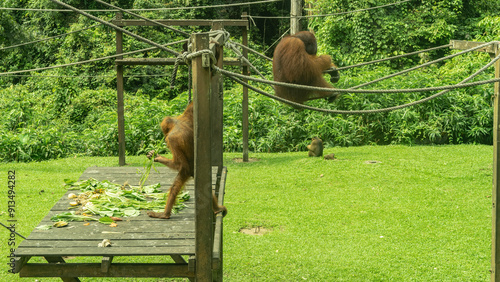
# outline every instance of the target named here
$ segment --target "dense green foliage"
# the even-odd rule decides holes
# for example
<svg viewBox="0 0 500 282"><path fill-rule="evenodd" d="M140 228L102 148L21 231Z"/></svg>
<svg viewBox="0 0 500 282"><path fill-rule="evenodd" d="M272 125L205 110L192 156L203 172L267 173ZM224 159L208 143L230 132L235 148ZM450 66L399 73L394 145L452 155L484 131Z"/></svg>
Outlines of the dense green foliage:
<svg viewBox="0 0 500 282"><path fill-rule="evenodd" d="M500 1L480 0L457 0L447 1L437 0L427 1L413 0L408 2L379 9L374 9L353 13L342 14L337 16L311 18L310 26L322 40L322 47L335 58L339 66L352 64L386 57L391 54L407 53L441 45L448 44L451 39L484 41L499 40L498 28L500 5ZM359 1L323 0L314 2L314 11L319 14L328 14L359 10L399 1ZM405 67L410 64L419 62L419 56L412 58L394 62L391 67ZM445 51L434 51L427 55L432 58L442 56Z"/></svg>
<svg viewBox="0 0 500 282"><path fill-rule="evenodd" d="M104 156L117 154L116 97L116 75L113 59L37 72L0 76L0 161L32 161L76 155ZM453 91L430 102L398 111L366 115L329 115L308 111L299 111L251 92L250 107L250 150L257 152L303 151L312 136L320 136L328 146L353 146L371 144L446 144L473 143L490 144L492 140L492 102L493 88L490 84ZM496 1L444 1L411 1L384 8L346 14L309 19L309 27L315 31L319 40L319 52L331 54L339 67L445 44L451 39L490 41L500 39L500 4ZM65 12L0 10L0 73L58 65L113 55L115 51L115 36L113 31L102 26L90 27L96 23L86 18ZM147 66L125 67L126 147L128 155L143 154L162 138L158 125L164 115L179 115L187 103L188 75L185 67L180 67L174 87L170 88L171 67ZM401 89L456 84L490 61L487 54L471 53L369 86L374 89ZM240 18L243 11L262 16L284 16L289 1L273 3L213 9L200 9L141 12L146 17L183 19L202 18ZM347 88L456 52L445 48L437 51L345 71L336 87ZM410 94L345 94L334 103L315 101L308 104L324 108L348 110L385 108L418 100L434 93L414 93ZM241 115L241 87L226 79L225 84L224 143L226 152L242 150ZM270 55L273 41L287 29L287 19L257 19L250 31L250 46ZM388 4L380 1L347 1L327 0L314 2L312 9L315 14L337 13ZM174 1L167 4L163 1L118 0L112 3L124 8L160 8L184 5L199 6L224 3L228 1ZM131 31L162 44L184 39L182 35L154 27L128 27ZM59 7L48 0L4 0L0 6L5 7L54 9ZM271 63L250 54L250 59L268 79L272 79ZM124 40L125 51L138 50L149 46L125 35ZM104 9L97 2L72 0L64 2L86 9ZM72 31L79 31L62 37L13 48L6 47ZM154 50L131 55L137 57L173 57L165 51ZM493 71L491 67L475 80L492 79ZM228 28L234 41L240 41L240 29ZM115 13L95 13L105 20L111 20ZM207 28L182 27L187 32L203 31ZM259 85L271 94L272 87Z"/></svg>

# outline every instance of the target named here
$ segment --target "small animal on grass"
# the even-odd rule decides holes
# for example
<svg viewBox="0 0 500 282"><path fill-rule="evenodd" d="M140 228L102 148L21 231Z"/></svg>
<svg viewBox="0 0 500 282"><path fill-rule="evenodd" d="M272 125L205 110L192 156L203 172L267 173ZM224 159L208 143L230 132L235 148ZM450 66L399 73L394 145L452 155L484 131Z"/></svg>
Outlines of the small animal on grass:
<svg viewBox="0 0 500 282"><path fill-rule="evenodd" d="M283 38L274 50L273 61L273 73L275 81L328 88L335 88L323 79L323 72L329 70L331 77L330 81L334 83L338 81L339 75L336 69L331 70L332 67L337 67L333 64L330 55L323 55L317 56L317 43L314 33L307 31L302 31L291 36L287 36ZM275 92L276 96L298 103L302 104L306 101L315 99L326 98L333 100L339 96L339 94L330 92L320 91L314 91L294 88L275 85Z"/></svg>
<svg viewBox="0 0 500 282"><path fill-rule="evenodd" d="M335 158L335 157L334 153L330 153L332 154L325 155L324 158L326 160L334 160Z"/></svg>
<svg viewBox="0 0 500 282"><path fill-rule="evenodd" d="M178 194L183 188L188 179L194 176L194 142L193 119L193 103L191 102L187 107L183 114L177 117L165 117L161 123L161 128L165 138L165 141L172 154L172 160L159 155L155 156L154 161L161 163L172 169L179 171L173 183L169 190L168 198L166 204L164 212L154 212L150 211L146 214L154 218L169 219ZM224 216L228 213L225 206L219 206L215 194L213 194L213 210L215 214L220 213ZM151 159L155 154L155 150L148 152L147 157Z"/></svg>
<svg viewBox="0 0 500 282"><path fill-rule="evenodd" d="M321 157L323 154L323 144L322 140L318 137L313 137L310 145L307 145L308 152L308 156L311 157Z"/></svg>

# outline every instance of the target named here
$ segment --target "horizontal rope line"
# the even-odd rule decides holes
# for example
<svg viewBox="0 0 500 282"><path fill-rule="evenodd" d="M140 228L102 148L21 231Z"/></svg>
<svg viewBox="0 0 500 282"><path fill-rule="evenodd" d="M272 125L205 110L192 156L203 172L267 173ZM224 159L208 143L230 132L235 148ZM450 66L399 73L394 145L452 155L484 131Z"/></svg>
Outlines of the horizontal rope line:
<svg viewBox="0 0 500 282"><path fill-rule="evenodd" d="M27 70L14 71L8 72L0 73L0 76L6 76L10 75L23 73L37 71L42 71L51 69L64 67L82 64L100 61L103 60L115 58L134 54L147 51L158 49L157 47L150 47L143 49L129 52L117 54L99 58L83 61L71 63L60 65L50 66L46 67ZM184 42L186 42L188 39L178 41L169 43L164 45L164 46L168 46Z"/></svg>
<svg viewBox="0 0 500 282"><path fill-rule="evenodd" d="M228 75L261 83L306 90L319 91L325 92L340 93L366 93L371 94L394 93L405 93L420 92L435 91L459 88L463 88L497 82L499 82L500 78L491 79L458 85L450 85L434 87L424 88L398 89L371 90L359 89L350 89L326 88L295 84L273 81L251 77L236 73L225 70L215 66L214 65L213 69L225 75Z"/></svg>
<svg viewBox="0 0 500 282"><path fill-rule="evenodd" d="M202 6L184 7L162 8L137 9L125 9L128 11L140 12L143 11L158 11L179 10L202 9L210 8L214 8L236 6L242 6L247 5L262 4L281 1L282 0L267 0L263 1L259 1L243 3L224 4L220 5ZM0 7L0 10L28 11L52 12L74 12L73 10L65 9L40 9L20 8ZM81 10L87 12L119 12L119 10L115 10L111 9L108 10L104 9L90 9L88 10Z"/></svg>
<svg viewBox="0 0 500 282"><path fill-rule="evenodd" d="M254 87L242 81L234 76L232 75L240 75L235 73L225 74L230 78L254 91L258 93L268 97L299 108L305 109L332 114L369 114L385 112L402 109L429 101L443 95L452 90L450 89L441 91L441 92L411 103L395 106L386 108L370 110L335 110L323 109L297 103L289 101L285 99L272 95ZM458 83L457 85L462 86L466 85L466 82L470 80L482 72L489 67L493 65L496 61L500 59L500 54L472 75ZM488 83L496 82L500 81L500 79L493 79ZM221 68L213 66L216 70ZM246 77L247 79L250 77Z"/></svg>
<svg viewBox="0 0 500 282"><path fill-rule="evenodd" d="M79 32L99 26L100 24L96 24L82 29L77 30L62 34L50 37L37 40L31 42L21 43L16 45L5 47L0 48L0 51L3 50L19 47L45 41L68 35Z"/></svg>
<svg viewBox="0 0 500 282"><path fill-rule="evenodd" d="M362 9L343 12L327 14L320 15L300 16L294 16L299 19L306 18L321 17L334 16L347 14L366 11L374 9L377 9L395 5L411 1L409 0L404 0L406 1L402 1L389 4L368 8ZM255 18L268 19L288 19L293 17L291 16L253 16L253 15L249 17Z"/></svg>

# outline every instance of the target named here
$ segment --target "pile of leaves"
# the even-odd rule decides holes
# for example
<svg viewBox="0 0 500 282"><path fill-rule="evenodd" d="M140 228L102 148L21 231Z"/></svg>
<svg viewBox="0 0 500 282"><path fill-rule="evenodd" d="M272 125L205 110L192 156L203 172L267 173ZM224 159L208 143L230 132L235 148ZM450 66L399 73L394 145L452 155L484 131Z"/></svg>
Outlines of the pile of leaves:
<svg viewBox="0 0 500 282"><path fill-rule="evenodd" d="M144 210L163 211L168 193L161 192L159 183L146 186L132 186L127 183L121 185L112 183L107 180L99 181L93 178L80 182L65 179L65 184L69 186L72 190L77 189L81 191L78 195L71 193L68 196L71 200L69 209L75 208L79 210L57 214L50 219L55 222L84 221L97 221L104 224L112 224L116 221L121 221L121 217L132 217L140 215L140 210ZM176 204L173 208L173 212L177 213L187 206L183 203L190 198L190 194L186 191L178 195ZM100 216L99 219L91 216Z"/></svg>

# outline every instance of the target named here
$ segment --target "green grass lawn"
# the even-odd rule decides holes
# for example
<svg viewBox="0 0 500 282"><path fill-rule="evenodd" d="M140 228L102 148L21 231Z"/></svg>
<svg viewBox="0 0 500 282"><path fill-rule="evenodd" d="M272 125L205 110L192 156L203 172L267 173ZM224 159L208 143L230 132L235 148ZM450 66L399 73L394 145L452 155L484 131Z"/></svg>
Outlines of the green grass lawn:
<svg viewBox="0 0 500 282"><path fill-rule="evenodd" d="M229 212L224 221L224 277L227 281L489 281L491 250L491 202L493 150L491 146L458 145L454 146L374 146L326 149L326 153L335 153L337 160L329 161L318 158L308 158L306 152L273 154L249 154L260 161L248 163L234 161L242 154L225 154L225 163L228 168L225 202ZM16 214L18 221L17 232L27 236L65 191L61 184L64 178L77 178L88 166L117 166L118 158L98 158L76 157L46 162L0 164L3 177L2 190L6 189L8 170L16 170ZM1 281L31 281L35 279L22 279L7 273L8 231L1 227ZM8 216L6 212L7 196L2 192L0 203L0 221L6 223ZM146 157L127 157L127 162L140 167ZM261 230L259 234L244 234L241 229L250 229L250 233ZM157 279L131 279L127 281L154 281ZM134 261L134 258L119 258L119 262ZM100 281L104 279L87 279L83 281ZM61 281L43 278L42 281Z"/></svg>

